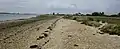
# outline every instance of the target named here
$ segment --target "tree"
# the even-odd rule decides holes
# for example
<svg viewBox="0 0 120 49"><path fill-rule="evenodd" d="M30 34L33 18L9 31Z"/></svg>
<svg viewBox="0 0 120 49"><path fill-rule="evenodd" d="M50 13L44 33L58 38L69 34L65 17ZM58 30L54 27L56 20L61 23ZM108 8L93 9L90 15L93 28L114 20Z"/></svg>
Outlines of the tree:
<svg viewBox="0 0 120 49"><path fill-rule="evenodd" d="M93 11L92 16L104 16L104 12L94 12Z"/></svg>
<svg viewBox="0 0 120 49"><path fill-rule="evenodd" d="M119 18L120 17L120 13L118 13Z"/></svg>
<svg viewBox="0 0 120 49"><path fill-rule="evenodd" d="M79 15L81 15L80 11L78 14Z"/></svg>
<svg viewBox="0 0 120 49"><path fill-rule="evenodd" d="M54 11L53 14L54 15L55 15Z"/></svg>
<svg viewBox="0 0 120 49"><path fill-rule="evenodd" d="M91 14L86 14L86 16L91 16Z"/></svg>
<svg viewBox="0 0 120 49"><path fill-rule="evenodd" d="M93 11L92 16L98 16L101 15L97 12L94 12Z"/></svg>
<svg viewBox="0 0 120 49"><path fill-rule="evenodd" d="M100 16L104 16L104 12L100 12Z"/></svg>

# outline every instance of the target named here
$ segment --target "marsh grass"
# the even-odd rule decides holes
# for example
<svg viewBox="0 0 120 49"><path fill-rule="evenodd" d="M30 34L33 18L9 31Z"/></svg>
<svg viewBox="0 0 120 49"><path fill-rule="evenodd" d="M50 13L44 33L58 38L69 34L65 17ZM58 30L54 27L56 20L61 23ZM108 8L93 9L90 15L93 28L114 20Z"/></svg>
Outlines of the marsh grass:
<svg viewBox="0 0 120 49"><path fill-rule="evenodd" d="M101 25L99 22L94 21L94 19L90 17L81 17L83 18L76 16L68 16L64 18L68 19L75 20L78 22L81 22L81 24L84 24L89 26L98 27Z"/></svg>
<svg viewBox="0 0 120 49"><path fill-rule="evenodd" d="M107 25L102 28L101 27L101 31L106 32L104 33L109 33L111 35L120 35L120 25L110 24L108 25Z"/></svg>
<svg viewBox="0 0 120 49"><path fill-rule="evenodd" d="M108 22L107 23L109 24L104 26L105 27L100 28L101 31L105 33L109 33L111 35L119 35L120 37L120 17L111 17L97 16L73 16L71 17L65 17L68 19L76 20L77 21L82 23L80 24L84 24L90 26L99 27L101 24L98 22L102 21L102 23Z"/></svg>
<svg viewBox="0 0 120 49"><path fill-rule="evenodd" d="M13 22L1 23L0 26L0 30L4 30L5 29L14 27L18 26L19 27L25 24L33 23L39 21L43 20L57 18L55 16L51 15L39 15L41 16L34 17L27 19L20 19L23 21L16 21L18 22L14 21Z"/></svg>

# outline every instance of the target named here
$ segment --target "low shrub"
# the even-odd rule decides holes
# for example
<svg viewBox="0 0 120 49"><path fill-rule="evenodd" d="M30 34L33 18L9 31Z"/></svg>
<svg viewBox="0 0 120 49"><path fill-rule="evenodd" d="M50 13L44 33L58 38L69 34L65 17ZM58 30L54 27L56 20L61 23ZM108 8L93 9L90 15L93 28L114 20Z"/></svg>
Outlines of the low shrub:
<svg viewBox="0 0 120 49"><path fill-rule="evenodd" d="M110 24L109 25L105 25L105 26L101 28L101 32L102 31L106 33L108 33L112 35L120 35L120 25L116 25Z"/></svg>
<svg viewBox="0 0 120 49"><path fill-rule="evenodd" d="M77 20L76 16L75 18L74 16L73 20Z"/></svg>
<svg viewBox="0 0 120 49"><path fill-rule="evenodd" d="M72 19L74 17L70 16L65 16L62 18L67 19Z"/></svg>
<svg viewBox="0 0 120 49"><path fill-rule="evenodd" d="M100 20L98 19L95 21L100 22Z"/></svg>
<svg viewBox="0 0 120 49"><path fill-rule="evenodd" d="M105 21L102 21L102 23L105 23Z"/></svg>
<svg viewBox="0 0 120 49"><path fill-rule="evenodd" d="M89 17L87 19L90 21L94 21L94 19Z"/></svg>
<svg viewBox="0 0 120 49"><path fill-rule="evenodd" d="M94 21L90 21L84 20L84 22L83 20L81 24L84 24L90 26L99 27L101 24L98 22Z"/></svg>

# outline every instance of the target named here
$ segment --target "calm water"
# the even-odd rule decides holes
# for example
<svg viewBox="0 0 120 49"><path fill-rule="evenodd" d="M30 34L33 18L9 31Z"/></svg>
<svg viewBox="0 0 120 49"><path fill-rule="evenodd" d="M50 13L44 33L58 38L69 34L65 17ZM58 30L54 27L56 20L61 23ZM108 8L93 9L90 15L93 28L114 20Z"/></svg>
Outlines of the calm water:
<svg viewBox="0 0 120 49"><path fill-rule="evenodd" d="M13 14L15 15L11 14L0 14L0 21L7 20L20 19L24 19L34 17L36 17L36 15L17 15Z"/></svg>

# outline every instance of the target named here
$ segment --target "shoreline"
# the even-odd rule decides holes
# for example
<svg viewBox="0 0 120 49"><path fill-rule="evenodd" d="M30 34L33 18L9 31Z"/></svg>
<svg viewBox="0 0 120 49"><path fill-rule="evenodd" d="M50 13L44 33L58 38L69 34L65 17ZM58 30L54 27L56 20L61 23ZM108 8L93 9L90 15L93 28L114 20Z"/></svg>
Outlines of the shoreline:
<svg viewBox="0 0 120 49"><path fill-rule="evenodd" d="M30 18L38 17L36 16L38 15L34 16L22 17L14 19L8 20L0 20L0 25L1 26L1 24L3 24L7 23L8 25L8 23L17 22L28 20L32 19ZM1 28L1 27L0 27L0 28Z"/></svg>
<svg viewBox="0 0 120 49"><path fill-rule="evenodd" d="M10 19L0 20L0 22L7 21L16 20L27 19L34 17L37 17L37 15L33 15L35 16L21 16L18 18L14 18Z"/></svg>
<svg viewBox="0 0 120 49"><path fill-rule="evenodd" d="M32 17L28 17L23 19L16 19L10 20L0 21L0 31L10 28L24 25L25 24L33 23L34 22L43 20L52 19L52 17L44 16L30 16Z"/></svg>

